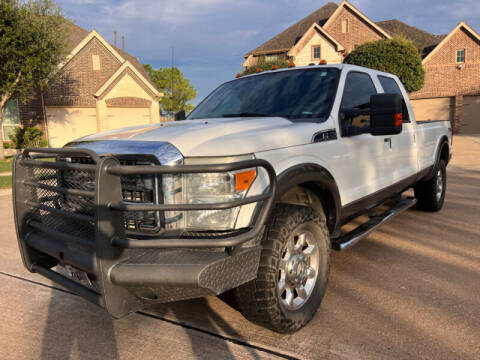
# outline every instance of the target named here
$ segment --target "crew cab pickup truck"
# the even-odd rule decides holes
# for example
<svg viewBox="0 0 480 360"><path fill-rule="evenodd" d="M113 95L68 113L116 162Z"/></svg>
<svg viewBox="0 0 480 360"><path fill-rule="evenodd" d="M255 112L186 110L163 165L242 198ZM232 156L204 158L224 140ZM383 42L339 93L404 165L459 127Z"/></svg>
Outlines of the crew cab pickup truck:
<svg viewBox="0 0 480 360"><path fill-rule="evenodd" d="M450 123L445 121L417 123L406 91L396 76L356 66L340 64L311 66L268 71L239 78L221 85L193 110L186 119L179 113L178 121L123 129L87 136L58 149L26 149L16 157L14 167L14 208L19 245L25 267L61 285L106 309L113 317L118 318L152 304L228 293L247 319L279 332L293 332L305 325L314 315L325 293L329 274L331 249L339 251L347 249L382 224L413 206L425 211L439 211L444 203L446 187L446 167L452 155L452 132ZM343 226L358 218L366 220L355 226ZM413 197L402 193L413 188Z"/></svg>

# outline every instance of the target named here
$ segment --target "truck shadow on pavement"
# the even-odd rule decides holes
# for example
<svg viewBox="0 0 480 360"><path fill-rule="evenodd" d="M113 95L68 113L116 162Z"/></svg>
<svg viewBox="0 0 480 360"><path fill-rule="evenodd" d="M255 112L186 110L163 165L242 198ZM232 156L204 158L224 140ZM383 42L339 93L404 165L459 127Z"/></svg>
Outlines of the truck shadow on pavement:
<svg viewBox="0 0 480 360"><path fill-rule="evenodd" d="M154 305L147 309L147 313L163 319L175 319L175 322L181 324L195 324L195 330L186 331L189 337L193 352L198 358L204 358L205 345L201 337L197 336L199 332L214 334L227 334L228 338L225 338L221 335L217 335L226 340L219 342L219 347L214 351L219 353L219 358L226 359L234 359L235 357L231 352L228 341L232 339L248 345L248 341L237 331L219 314L212 307L206 298L200 298L198 299L188 300L171 303ZM247 346L246 349L252 359L259 359L261 358L256 349ZM231 298L222 296L217 298L228 306L232 307Z"/></svg>
<svg viewBox="0 0 480 360"><path fill-rule="evenodd" d="M117 343L114 328L113 319L104 311L91 305L84 300L73 294L68 293L63 296L59 296L58 292L63 290L52 289L46 322L44 327L41 353L39 358L42 360L63 359L70 359L75 352L77 353L77 358L100 359L118 359L120 358L117 348Z"/></svg>
<svg viewBox="0 0 480 360"><path fill-rule="evenodd" d="M42 347L39 358L43 360L80 358L91 359L100 359L141 358L135 348L125 351L125 345L119 349L118 345L122 343L135 344L138 339L139 334L148 331L157 332L150 337L140 339L144 347L154 350L148 353L148 357L161 359L167 357L162 348L156 341L162 333L169 338L177 335L172 333L165 335L166 329L165 324L171 324L183 328L183 332L189 340L193 357L200 359L210 359L214 358L229 359L236 358L231 348L232 340L237 344L246 344L244 351L249 354L249 358L258 359L262 358L259 351L253 347L248 346L248 342L219 315L204 298L185 301L169 304L161 304L152 306L144 313L132 314L122 320L115 320L103 310L94 306L77 296L66 291L55 288L51 290L49 307L43 331ZM205 337L213 337L215 346L210 342L206 342ZM228 334L228 338L222 337L218 332ZM188 324L194 322L194 326Z"/></svg>

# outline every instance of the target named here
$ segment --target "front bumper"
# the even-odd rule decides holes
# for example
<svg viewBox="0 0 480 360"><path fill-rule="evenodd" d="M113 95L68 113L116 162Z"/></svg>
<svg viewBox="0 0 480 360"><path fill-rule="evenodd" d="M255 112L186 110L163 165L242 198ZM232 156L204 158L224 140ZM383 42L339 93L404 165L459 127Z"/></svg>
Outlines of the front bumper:
<svg viewBox="0 0 480 360"><path fill-rule="evenodd" d="M273 205L276 189L276 177L273 167L265 160L250 160L227 164L209 165L150 166L121 166L116 158L110 156L100 157L89 149L27 149L16 157L14 167L14 189L13 196L16 227L19 246L24 264L29 271L38 273L103 307L114 317L120 317L140 309L148 303L173 301L221 293L238 286L255 278L260 258L260 242L265 222ZM122 200L121 176L173 174L234 171L254 167L266 169L269 180L268 192L225 203L211 204L137 204L127 203ZM131 235L125 227L124 214L130 213L201 210L222 210L241 206L257 202L257 209L251 227L228 233L208 233L202 232L188 235L164 231L157 234L140 237ZM85 273L92 286L87 286L57 271L56 266L66 266ZM78 172L87 183L66 184L59 180L64 172ZM88 159L88 163L73 163L62 160L70 157L80 157ZM79 205L89 204L89 211L77 210ZM55 158L57 161L42 161L44 157ZM71 207L63 207L66 198Z"/></svg>

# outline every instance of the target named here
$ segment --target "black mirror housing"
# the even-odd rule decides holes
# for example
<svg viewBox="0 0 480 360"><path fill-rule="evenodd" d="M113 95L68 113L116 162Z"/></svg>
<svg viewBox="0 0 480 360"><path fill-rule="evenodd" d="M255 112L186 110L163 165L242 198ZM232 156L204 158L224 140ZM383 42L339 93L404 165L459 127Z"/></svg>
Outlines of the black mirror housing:
<svg viewBox="0 0 480 360"><path fill-rule="evenodd" d="M185 120L186 118L186 114L185 110L182 110L178 112L174 115L174 120L177 121Z"/></svg>
<svg viewBox="0 0 480 360"><path fill-rule="evenodd" d="M371 124L370 133L375 136L394 135L401 133L403 126L403 117L402 119L403 108L402 97L398 94L377 94L371 96Z"/></svg>

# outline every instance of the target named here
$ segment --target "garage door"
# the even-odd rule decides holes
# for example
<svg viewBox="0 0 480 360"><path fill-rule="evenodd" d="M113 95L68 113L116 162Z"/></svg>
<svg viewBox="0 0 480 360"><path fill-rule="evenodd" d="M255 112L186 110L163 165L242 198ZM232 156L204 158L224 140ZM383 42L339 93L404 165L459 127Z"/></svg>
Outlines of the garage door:
<svg viewBox="0 0 480 360"><path fill-rule="evenodd" d="M115 108L107 108L107 127L109 130L140 125L149 124L150 122L150 112L149 108Z"/></svg>
<svg viewBox="0 0 480 360"><path fill-rule="evenodd" d="M411 102L414 112L416 120L420 121L439 120L447 120L451 121L453 119L454 103L454 97L445 97L443 98L436 98L428 99L412 100Z"/></svg>
<svg viewBox="0 0 480 360"><path fill-rule="evenodd" d="M94 108L66 108L46 107L46 111L50 146L56 147L60 147L73 140L97 132L96 109Z"/></svg>
<svg viewBox="0 0 480 360"><path fill-rule="evenodd" d="M473 134L480 134L480 96L465 96L463 99L463 106L462 121L460 129L460 134L466 134L464 135Z"/></svg>

